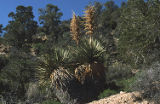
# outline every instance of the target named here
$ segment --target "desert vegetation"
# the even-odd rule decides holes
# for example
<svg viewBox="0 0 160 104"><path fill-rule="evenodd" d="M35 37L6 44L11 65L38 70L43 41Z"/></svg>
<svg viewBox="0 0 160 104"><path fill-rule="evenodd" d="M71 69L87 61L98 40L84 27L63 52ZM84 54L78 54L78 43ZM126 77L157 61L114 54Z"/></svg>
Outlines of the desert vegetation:
<svg viewBox="0 0 160 104"><path fill-rule="evenodd" d="M40 14L39 21L35 21L31 6L18 6L15 12L12 12L8 15L11 19L6 27L0 26L0 33L3 34L0 38L0 104L32 104L36 103L41 104L83 104L116 94L122 91L127 92L137 91L142 94L142 98L137 100L141 100L145 99L153 102L156 104L160 104L160 76L159 78L160 70L160 21L159 17L160 9L160 1L152 0L145 1L143 0L128 0L127 2L123 2L119 8L112 0L105 3L96 2L86 5L85 11L83 16L78 16L75 11L72 18L68 20L60 20L63 14L57 6L52 4L46 5L46 8L40 8L39 11Z"/></svg>

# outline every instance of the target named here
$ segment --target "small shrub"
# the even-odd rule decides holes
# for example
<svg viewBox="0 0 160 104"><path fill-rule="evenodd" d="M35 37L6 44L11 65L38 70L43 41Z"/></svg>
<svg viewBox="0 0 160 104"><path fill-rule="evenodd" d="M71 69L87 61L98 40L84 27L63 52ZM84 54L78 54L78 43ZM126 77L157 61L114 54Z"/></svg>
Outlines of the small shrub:
<svg viewBox="0 0 160 104"><path fill-rule="evenodd" d="M134 83L136 78L135 77L135 76L131 77L130 78L117 81L116 80L116 85L119 86L120 86L119 92L120 91L124 91L127 92L125 91L130 92L131 91L131 87L132 83Z"/></svg>
<svg viewBox="0 0 160 104"><path fill-rule="evenodd" d="M52 100L49 100L42 102L42 104L62 104L60 102Z"/></svg>
<svg viewBox="0 0 160 104"><path fill-rule="evenodd" d="M109 66L107 74L107 81L115 81L123 79L126 79L132 76L131 67L125 64L119 63L120 62L116 62L111 65L113 66Z"/></svg>
<svg viewBox="0 0 160 104"><path fill-rule="evenodd" d="M101 99L112 95L118 93L117 91L109 89L107 89L103 91L98 97L98 99Z"/></svg>
<svg viewBox="0 0 160 104"><path fill-rule="evenodd" d="M134 77L131 70L131 67L125 64L119 63L120 62L117 62L113 63L110 67L109 65L108 70L106 74L106 82L108 86L108 88L112 89L113 91L113 89L117 91L129 91L129 88L128 88L130 84L132 81L131 82L132 78L133 77Z"/></svg>
<svg viewBox="0 0 160 104"><path fill-rule="evenodd" d="M133 84L132 89L138 91L142 92L142 97L150 100L154 100L155 102L159 104L160 102L160 63L155 63L149 68L148 68L137 75L137 79L135 83Z"/></svg>

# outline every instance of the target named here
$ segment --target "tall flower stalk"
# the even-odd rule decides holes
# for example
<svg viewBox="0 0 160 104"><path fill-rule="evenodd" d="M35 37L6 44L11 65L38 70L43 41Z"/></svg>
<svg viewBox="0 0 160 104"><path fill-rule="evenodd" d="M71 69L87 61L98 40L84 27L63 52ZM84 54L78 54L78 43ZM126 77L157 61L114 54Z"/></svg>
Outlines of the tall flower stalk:
<svg viewBox="0 0 160 104"><path fill-rule="evenodd" d="M73 11L73 16L71 21L70 28L71 35L73 40L75 40L77 45L78 45L79 42L80 32L79 20L74 12Z"/></svg>
<svg viewBox="0 0 160 104"><path fill-rule="evenodd" d="M95 26L95 20L94 22L95 14L95 7L93 6L88 6L84 12L85 12L84 16L85 22L84 26L86 31L86 34L90 36L90 43L91 43L93 32L94 34Z"/></svg>

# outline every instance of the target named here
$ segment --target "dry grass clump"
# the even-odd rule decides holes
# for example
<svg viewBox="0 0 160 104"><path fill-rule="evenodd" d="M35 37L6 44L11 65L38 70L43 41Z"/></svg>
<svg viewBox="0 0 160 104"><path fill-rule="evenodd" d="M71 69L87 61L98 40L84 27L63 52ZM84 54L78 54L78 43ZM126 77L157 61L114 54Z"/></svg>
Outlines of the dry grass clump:
<svg viewBox="0 0 160 104"><path fill-rule="evenodd" d="M67 86L68 82L68 81L73 79L73 75L67 70L62 67L60 67L56 70L54 70L50 76L51 82L55 87L56 85L56 88L62 88Z"/></svg>
<svg viewBox="0 0 160 104"><path fill-rule="evenodd" d="M82 83L80 84L84 84L85 80L89 78L94 79L100 81L104 81L105 79L105 67L101 64L97 63L94 63L90 64L82 65L76 68L75 71L75 77Z"/></svg>
<svg viewBox="0 0 160 104"><path fill-rule="evenodd" d="M76 15L77 14L73 13L73 16L71 21L70 28L71 35L73 40L75 40L78 45L79 42L80 31L79 24L79 20Z"/></svg>
<svg viewBox="0 0 160 104"><path fill-rule="evenodd" d="M79 81L83 84L87 76L91 76L91 72L92 74L91 70L92 71L90 67L90 63L89 65L82 65L76 68L75 71L75 76L78 80Z"/></svg>

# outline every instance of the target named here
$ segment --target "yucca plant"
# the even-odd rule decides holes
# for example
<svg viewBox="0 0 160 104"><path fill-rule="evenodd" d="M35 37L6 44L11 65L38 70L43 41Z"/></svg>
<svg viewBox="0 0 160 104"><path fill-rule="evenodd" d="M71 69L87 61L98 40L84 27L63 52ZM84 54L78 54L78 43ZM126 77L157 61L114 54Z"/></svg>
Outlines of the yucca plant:
<svg viewBox="0 0 160 104"><path fill-rule="evenodd" d="M47 85L48 82L51 81L51 77L50 79L52 72L53 74L54 70L58 69L58 67L66 67L67 64L69 59L70 59L70 55L68 50L66 50L59 48L53 48L51 53L50 51L50 54L45 54L42 56L41 56L40 60L40 64L38 68L39 72L38 70L38 76L40 80L39 79L40 83L40 84L45 85Z"/></svg>
<svg viewBox="0 0 160 104"><path fill-rule="evenodd" d="M79 44L73 51L73 59L75 63L79 65L75 70L75 77L80 81L82 85L87 86L88 91L85 93L88 93L88 97L91 97L88 99L95 99L104 88L105 82L105 68L103 63L104 63L106 58L107 58L106 50L100 42L93 38L93 35L96 28L94 18L95 20L95 10L94 6L88 6L86 9L84 19L84 29L86 30L86 34L89 35L89 40L85 35L83 39L82 37ZM89 88L91 89L88 89ZM95 93L92 93L93 92Z"/></svg>
<svg viewBox="0 0 160 104"><path fill-rule="evenodd" d="M62 49L60 49L54 48L52 54L43 55L43 57L41 57L42 62L41 63L38 69L39 69L39 72L40 84L45 87L46 85L46 87L50 86L51 87L53 92L58 99L59 99L61 103L69 104L70 103L74 104L78 104L77 101L79 100L78 97L81 96L77 91L76 93L77 88L81 89L82 88L76 86L80 86L80 84L73 74L69 71L68 65L70 65L70 61L71 57L70 56L69 51Z"/></svg>
<svg viewBox="0 0 160 104"><path fill-rule="evenodd" d="M105 69L103 64L107 56L106 54L106 50L100 42L93 38L94 31L95 27L94 22L94 16L95 12L93 6L89 6L85 12L85 27L86 33L90 36L89 40L86 36L79 38L80 34L79 25L79 21L75 14L73 14L73 17L71 21L71 26L70 24L71 29L72 39L75 40L78 45L74 47L70 47L71 52L67 51L54 49L52 54L43 55L42 60L43 60L41 65L39 69L41 73L40 80L45 84L49 79L54 87L55 94L62 103L71 103L76 104L79 102L85 102L89 100L94 99L98 96L100 91L103 90L105 79ZM68 71L68 66L73 65L74 63L75 75ZM70 54L71 53L72 57L71 59ZM82 99L81 96L85 96ZM72 64L69 63L71 62ZM83 92L78 92L81 91Z"/></svg>
<svg viewBox="0 0 160 104"><path fill-rule="evenodd" d="M75 70L75 75L79 81L83 83L85 79L85 78L93 76L91 77L97 79L102 79L104 78L105 80L105 69L103 64L107 58L106 50L105 49L101 43L95 39L92 38L92 39L90 43L90 39L82 39L82 40L78 46L73 50L73 58L74 62L78 64L79 65Z"/></svg>
<svg viewBox="0 0 160 104"><path fill-rule="evenodd" d="M92 100L98 97L99 93L104 90L105 82L106 77L105 72L106 69L103 64L107 58L106 51L102 44L100 42L93 38L89 39L82 38L82 39L77 47L74 48L73 53L73 62L79 67L75 68L75 76L82 85L87 89L86 92L88 95L85 97L91 100L92 98Z"/></svg>

